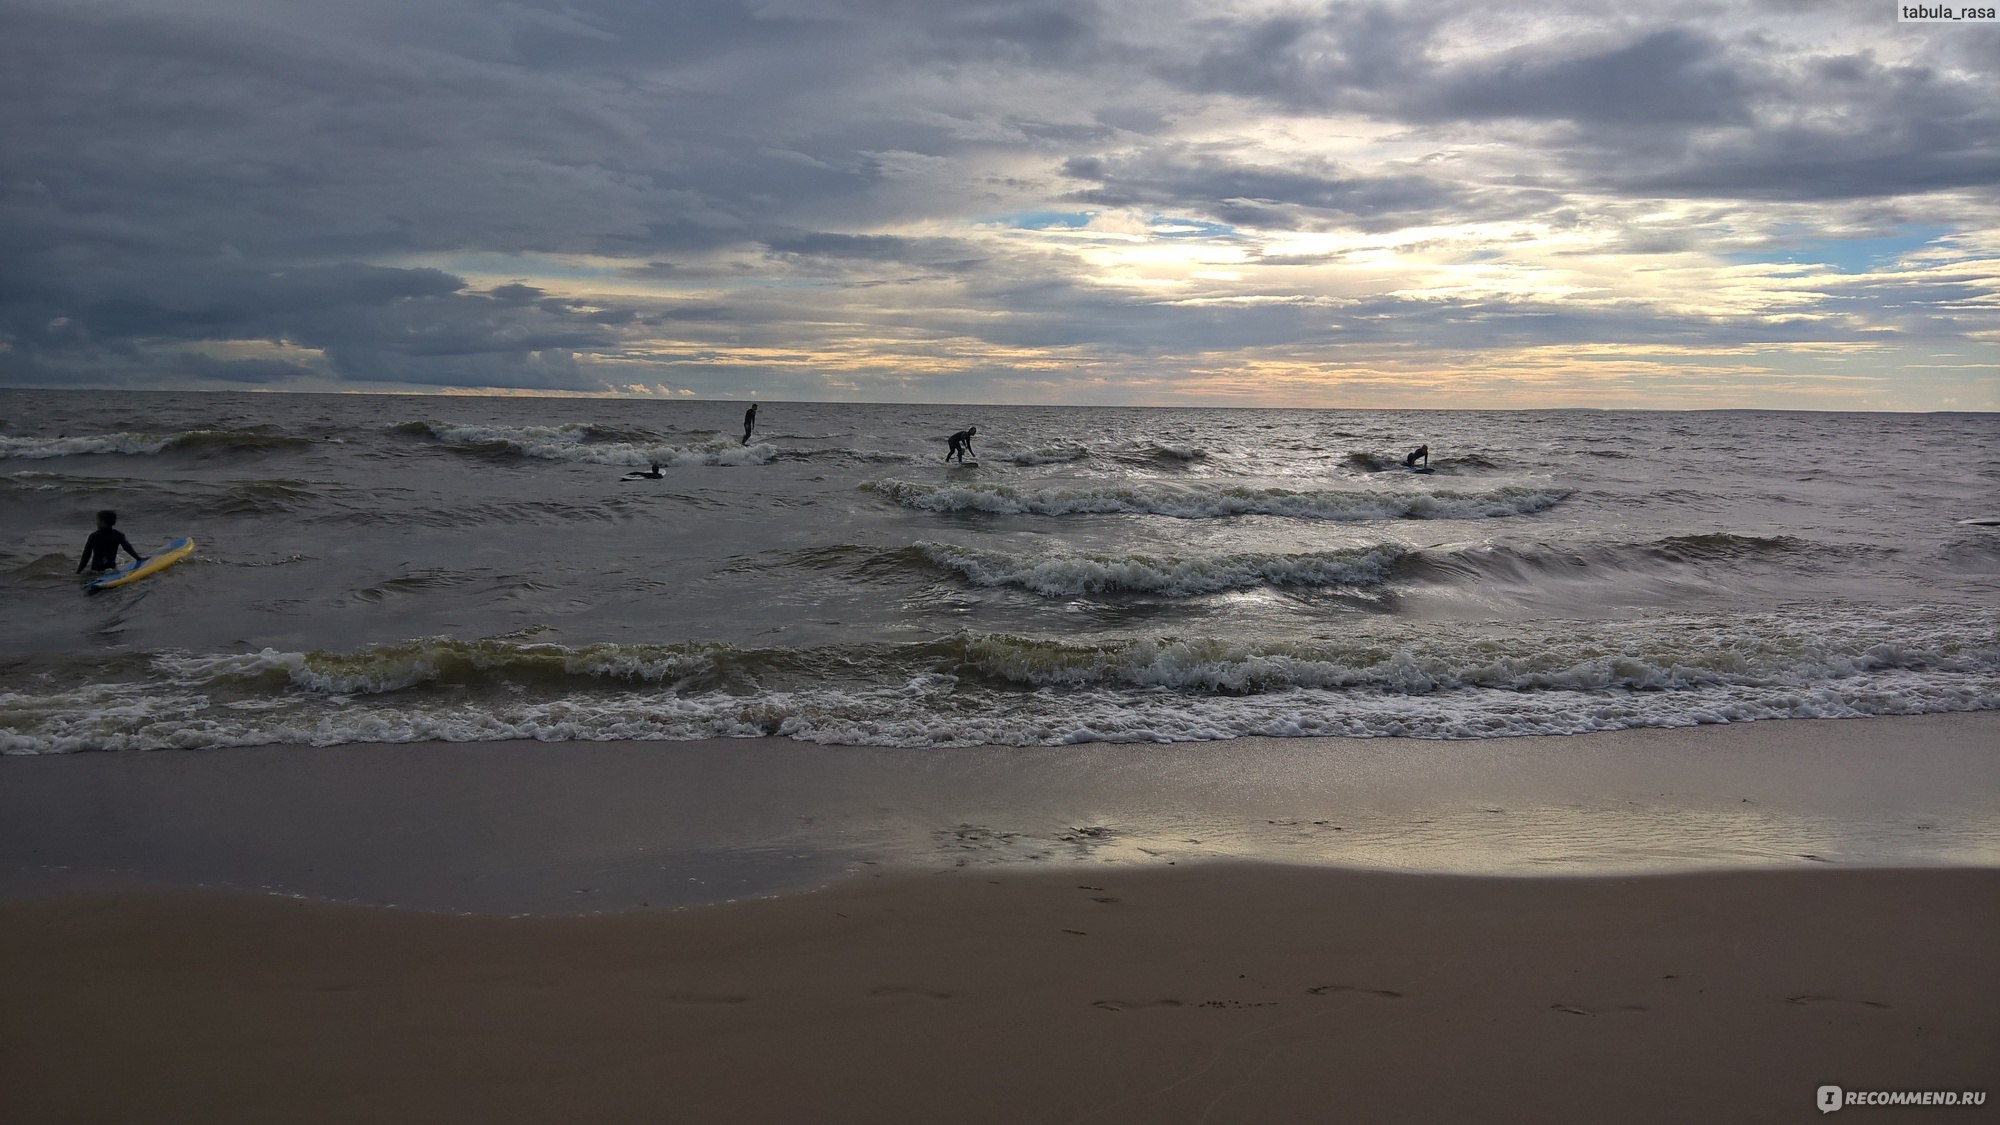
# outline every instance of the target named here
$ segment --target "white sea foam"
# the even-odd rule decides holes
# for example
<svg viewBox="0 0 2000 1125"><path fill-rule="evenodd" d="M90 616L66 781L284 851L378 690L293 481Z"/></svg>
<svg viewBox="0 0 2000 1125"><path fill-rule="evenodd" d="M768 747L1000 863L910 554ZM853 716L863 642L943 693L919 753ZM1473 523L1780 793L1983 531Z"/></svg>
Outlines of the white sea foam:
<svg viewBox="0 0 2000 1125"><path fill-rule="evenodd" d="M1392 564L1405 553L1401 548L1381 547L1343 552L1229 554L1210 557L1157 557L1139 554L1119 556L1076 554L1030 556L941 543L923 542L916 544L933 564L956 572L978 586L1016 586L1050 598L1119 591L1180 597L1262 587L1375 586L1387 581Z"/></svg>
<svg viewBox="0 0 2000 1125"><path fill-rule="evenodd" d="M682 739L767 734L818 742L906 745L1035 744L1326 734L1474 738L1795 717L1825 718L2000 708L2000 612L1923 607L1862 619L1753 617L1668 618L1582 630L1569 622L1520 627L1508 642L1442 625L1398 633L1265 644L1198 638L1092 643L973 633L942 641L822 650L737 650L726 646L564 645L436 639L344 654L159 655L148 678L0 695L0 751L47 754L74 750L442 739Z"/></svg>
<svg viewBox="0 0 2000 1125"><path fill-rule="evenodd" d="M961 698L952 685L915 681L898 687L777 691L754 694L619 692L546 699L388 704L362 700L339 706L242 709L214 707L197 694L152 694L113 699L106 684L73 692L61 701L0 694L0 754L47 754L81 750L198 748L279 744L322 746L364 742L538 740L677 740L768 735L829 744L910 746L1043 745L1090 742L1200 741L1253 735L1460 738L1570 733L1785 718L1832 718L2000 709L2000 681L1990 676L1955 681L1885 670L1800 689L1772 690L1750 685L1720 685L1688 692L1521 691L1477 688L1431 697L1419 708L1407 694L1381 689L1290 688L1258 695L1188 695L1153 691L1096 689ZM40 721L22 721L31 709Z"/></svg>
<svg viewBox="0 0 2000 1125"><path fill-rule="evenodd" d="M165 434L124 432L90 435L64 436L55 438L0 436L0 459L42 459L86 455L150 455L172 450L195 451L260 451L312 445L311 439L259 430L193 429Z"/></svg>
<svg viewBox="0 0 2000 1125"><path fill-rule="evenodd" d="M55 438L16 437L0 436L0 458L27 459L41 459L92 454L118 454L139 455L154 454L166 449L173 439L172 435L161 435L137 433L116 433Z"/></svg>
<svg viewBox="0 0 2000 1125"><path fill-rule="evenodd" d="M1087 458L1090 454L1089 450L1080 446L1053 446L1001 453L993 459L1016 465L1029 466L1070 463Z"/></svg>
<svg viewBox="0 0 2000 1125"><path fill-rule="evenodd" d="M935 484L889 479L864 485L904 507L935 512L979 511L1000 514L1062 515L1124 513L1149 514L1191 519L1267 515L1340 521L1495 518L1531 514L1555 506L1569 495L1569 490L1513 486L1478 492L1303 489L1164 482L1096 483L1049 483L1016 487L1002 484Z"/></svg>
<svg viewBox="0 0 2000 1125"><path fill-rule="evenodd" d="M155 666L181 686L287 686L309 692L331 695L385 694L432 683L474 683L502 679L549 682L564 680L665 683L710 669L711 661L700 647L594 645L574 648L553 644L531 644L434 638L368 649L356 654L303 653L265 649L254 653L213 655L165 654L155 658Z"/></svg>

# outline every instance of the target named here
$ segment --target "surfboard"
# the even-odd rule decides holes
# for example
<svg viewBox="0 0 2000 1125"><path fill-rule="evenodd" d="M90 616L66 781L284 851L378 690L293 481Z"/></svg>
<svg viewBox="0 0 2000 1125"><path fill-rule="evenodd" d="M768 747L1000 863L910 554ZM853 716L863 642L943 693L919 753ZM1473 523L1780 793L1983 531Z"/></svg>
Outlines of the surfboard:
<svg viewBox="0 0 2000 1125"><path fill-rule="evenodd" d="M1961 526L2000 526L2000 517L1975 517L1956 521Z"/></svg>
<svg viewBox="0 0 2000 1125"><path fill-rule="evenodd" d="M961 462L953 463L951 467L958 468L976 468L980 467L980 463L976 461Z"/></svg>
<svg viewBox="0 0 2000 1125"><path fill-rule="evenodd" d="M1420 467L1406 467L1409 472L1420 474L1428 474L1434 471L1432 467L1426 466Z"/></svg>
<svg viewBox="0 0 2000 1125"><path fill-rule="evenodd" d="M189 556L195 547L194 541L186 536L172 541L140 562L131 563L121 568L105 572L87 584L85 589L92 593L122 586L159 572Z"/></svg>

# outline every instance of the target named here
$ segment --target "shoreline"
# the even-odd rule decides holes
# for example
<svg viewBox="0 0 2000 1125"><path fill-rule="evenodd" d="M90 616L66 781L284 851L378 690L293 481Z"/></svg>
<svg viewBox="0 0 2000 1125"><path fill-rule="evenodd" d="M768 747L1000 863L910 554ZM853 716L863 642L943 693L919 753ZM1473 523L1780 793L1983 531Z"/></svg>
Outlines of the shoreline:
<svg viewBox="0 0 2000 1125"><path fill-rule="evenodd" d="M1559 1122L1809 1119L1817 1088L1990 1090L2000 1029L1990 935L2000 928L2000 870L1747 870L1633 877L1489 878L1220 863L1184 869L906 873L802 895L702 908L577 918L475 918L200 892L73 895L1 903L0 1114L14 1120L384 1121L924 1121L1252 1122L1327 1118L1393 1122L1514 1119ZM1876 1109L1870 1120L1922 1120L1925 1110Z"/></svg>
<svg viewBox="0 0 2000 1125"><path fill-rule="evenodd" d="M1219 743L923 750L819 746L769 738L678 743L415 743L0 758L0 898L94 887L213 887L454 912L577 914L716 902L820 888L881 871L1145 868L1245 860L1352 869L1472 874L1591 875L1794 866L2000 867L1999 711L1947 715L1779 722L1450 742L1399 739L1242 739Z"/></svg>

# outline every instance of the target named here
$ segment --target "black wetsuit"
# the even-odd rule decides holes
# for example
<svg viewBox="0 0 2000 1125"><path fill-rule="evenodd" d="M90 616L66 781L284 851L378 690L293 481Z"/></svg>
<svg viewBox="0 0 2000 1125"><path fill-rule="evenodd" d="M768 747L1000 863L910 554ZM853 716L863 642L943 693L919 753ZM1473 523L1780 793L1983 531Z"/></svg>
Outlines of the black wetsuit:
<svg viewBox="0 0 2000 1125"><path fill-rule="evenodd" d="M945 460L950 461L956 455L958 461L963 463L966 453L971 452L971 440L973 436L973 431L969 429L952 434L948 439L948 451Z"/></svg>
<svg viewBox="0 0 2000 1125"><path fill-rule="evenodd" d="M1420 459L1424 461L1425 465L1428 466L1428 448L1426 444L1411 452L1405 459L1404 463L1406 467L1414 468Z"/></svg>
<svg viewBox="0 0 2000 1125"><path fill-rule="evenodd" d="M758 406L754 405L746 411L744 418L744 432L742 440L742 444L747 446L753 430Z"/></svg>
<svg viewBox="0 0 2000 1125"><path fill-rule="evenodd" d="M80 574L86 566L95 571L105 571L117 567L118 553L121 548L140 562L145 558L134 549L125 535L114 528L99 528L89 536L77 569Z"/></svg>

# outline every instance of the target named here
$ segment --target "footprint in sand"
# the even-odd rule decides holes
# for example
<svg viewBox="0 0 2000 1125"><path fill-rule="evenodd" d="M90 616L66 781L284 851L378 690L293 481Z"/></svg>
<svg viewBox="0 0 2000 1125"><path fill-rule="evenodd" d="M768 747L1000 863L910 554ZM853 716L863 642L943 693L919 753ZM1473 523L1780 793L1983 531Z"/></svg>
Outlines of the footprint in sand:
<svg viewBox="0 0 2000 1125"><path fill-rule="evenodd" d="M1371 995L1387 999L1401 999L1405 995L1398 991L1337 984L1328 984L1309 988L1305 991L1312 995L1324 995L1344 992Z"/></svg>
<svg viewBox="0 0 2000 1125"><path fill-rule="evenodd" d="M951 999L953 994L945 992L915 987L886 985L871 988L867 994L873 997L915 997L940 1001Z"/></svg>
<svg viewBox="0 0 2000 1125"><path fill-rule="evenodd" d="M1182 1002L1175 999L1165 999L1143 1002L1136 1002L1112 999L1094 1001L1091 1006L1110 1011L1121 1011L1157 1008L1177 1008L1182 1006Z"/></svg>
<svg viewBox="0 0 2000 1125"><path fill-rule="evenodd" d="M1806 1005L1830 1003L1837 1004L1854 1004L1878 1010L1887 1010L1892 1006L1883 1002L1822 995L1809 994L1787 997L1787 1003L1798 1005Z"/></svg>
<svg viewBox="0 0 2000 1125"><path fill-rule="evenodd" d="M1647 1007L1635 1004L1596 1006L1562 1003L1550 1005L1552 1010L1559 1011L1568 1014L1585 1016L1620 1013L1640 1013L1648 1011Z"/></svg>

